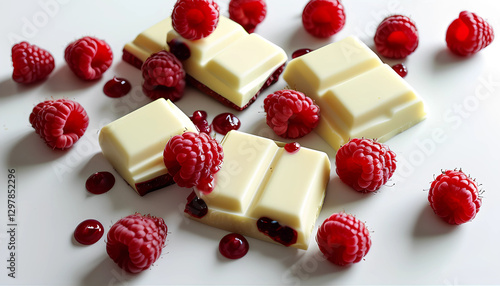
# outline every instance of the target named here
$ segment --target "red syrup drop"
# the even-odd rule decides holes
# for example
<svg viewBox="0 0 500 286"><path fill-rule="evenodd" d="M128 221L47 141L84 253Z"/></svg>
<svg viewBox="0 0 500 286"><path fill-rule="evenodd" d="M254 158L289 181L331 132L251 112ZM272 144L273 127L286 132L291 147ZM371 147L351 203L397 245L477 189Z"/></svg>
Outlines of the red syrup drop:
<svg viewBox="0 0 500 286"><path fill-rule="evenodd" d="M287 152L292 154L295 153L299 151L301 147L299 143L297 142L290 142L292 143L287 143L284 147L284 148Z"/></svg>
<svg viewBox="0 0 500 286"><path fill-rule="evenodd" d="M403 63L399 63L392 66L392 69L398 73L403 79L408 73L406 66Z"/></svg>
<svg viewBox="0 0 500 286"><path fill-rule="evenodd" d="M207 134L210 134L212 129L210 124L208 123L207 118L207 112L202 110L198 110L194 112L192 116L190 116L191 121L197 126L200 132L203 132Z"/></svg>
<svg viewBox="0 0 500 286"><path fill-rule="evenodd" d="M86 188L90 193L97 194L102 194L108 191L113 187L115 182L115 178L112 173L104 171L102 172L97 172L93 174L87 179L86 184Z"/></svg>
<svg viewBox="0 0 500 286"><path fill-rule="evenodd" d="M104 85L103 92L108 96L114 98L118 98L124 96L131 91L131 85L126 79L114 77L110 80Z"/></svg>
<svg viewBox="0 0 500 286"><path fill-rule="evenodd" d="M74 236L75 240L81 244L86 245L90 245L96 243L102 237L104 233L104 229L102 224L98 221L94 219L89 219L80 223L76 228L74 232Z"/></svg>
<svg viewBox="0 0 500 286"><path fill-rule="evenodd" d="M215 131L223 135L225 135L230 131L239 129L241 125L241 122L234 114L230 113L223 113L218 115L213 119L213 120L212 124Z"/></svg>
<svg viewBox="0 0 500 286"><path fill-rule="evenodd" d="M249 249L249 244L245 237L239 234L235 233L231 233L224 236L220 241L219 246L219 250L222 255L227 258L232 259L238 259L246 255Z"/></svg>
<svg viewBox="0 0 500 286"><path fill-rule="evenodd" d="M292 55L292 59L294 59L301 56L306 54L314 50L306 48L305 48L301 49L299 49L293 52Z"/></svg>

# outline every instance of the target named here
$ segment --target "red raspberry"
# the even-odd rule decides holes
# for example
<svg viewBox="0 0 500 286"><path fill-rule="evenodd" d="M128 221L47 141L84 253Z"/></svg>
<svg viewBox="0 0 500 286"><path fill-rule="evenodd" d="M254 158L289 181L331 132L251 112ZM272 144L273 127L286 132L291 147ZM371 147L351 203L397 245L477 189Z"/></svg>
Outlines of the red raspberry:
<svg viewBox="0 0 500 286"><path fill-rule="evenodd" d="M466 11L462 11L457 19L454 20L448 27L446 35L446 40L448 48L454 53L460 56L469 56L478 52L490 44L494 38L494 34L492 26L482 18L474 13Z"/></svg>
<svg viewBox="0 0 500 286"><path fill-rule="evenodd" d="M165 243L168 228L163 219L148 215L143 216L138 213L123 218L116 222L110 229L107 235L106 250L110 258L120 267L126 271L132 273L138 273L149 268L159 257L161 253Z"/></svg>
<svg viewBox="0 0 500 286"><path fill-rule="evenodd" d="M149 97L154 100L161 97L175 101L179 100L183 95L185 84L185 72L182 64L172 53L162 50L150 56L144 63L141 69L144 80L142 88L144 93Z"/></svg>
<svg viewBox="0 0 500 286"><path fill-rule="evenodd" d="M470 221L475 217L482 204L482 199L479 195L478 187L475 181L465 174L460 170L447 170L442 172L431 184L428 197L431 207L437 215L450 224L456 224L458 225Z"/></svg>
<svg viewBox="0 0 500 286"><path fill-rule="evenodd" d="M223 150L221 145L214 139L205 133L184 132L183 134L172 137L168 142L164 150L163 156L165 165L169 172L172 176L174 181L181 187L188 187L186 188L196 187L201 191L205 193L210 193L214 188L214 175L220 170L223 160Z"/></svg>
<svg viewBox="0 0 500 286"><path fill-rule="evenodd" d="M409 17L401 15L394 15L386 18L381 22L377 28L374 38L375 46L380 55L389 58L400 59L406 57L415 51L418 46L419 40L418 30L414 22Z"/></svg>
<svg viewBox="0 0 500 286"><path fill-rule="evenodd" d="M53 57L49 52L34 45L31 45L25 41L12 46L12 60L14 69L12 75L13 80L19 83L28 84L45 79L53 70L55 66Z"/></svg>
<svg viewBox="0 0 500 286"><path fill-rule="evenodd" d="M214 0L178 0L175 4L172 13L172 24L175 31L184 38L190 40L197 40L206 37L212 33L217 26L219 19L219 6Z"/></svg>
<svg viewBox="0 0 500 286"><path fill-rule="evenodd" d="M112 65L113 55L111 48L105 41L92 37L87 36L75 41L67 46L65 50L65 59L71 70L80 78L84 80L94 80L100 78L105 71Z"/></svg>
<svg viewBox="0 0 500 286"><path fill-rule="evenodd" d="M395 153L391 151L387 145L376 142L375 140L354 138L344 145L337 151L335 163L336 163L336 172L341 180L346 184L350 186L357 191L362 192L372 192L378 190L382 185L386 183L393 174L396 168L396 164Z"/></svg>
<svg viewBox="0 0 500 286"><path fill-rule="evenodd" d="M229 4L229 15L232 20L238 23L249 33L254 32L255 28L259 24L265 19L267 11L267 6L265 0L231 0Z"/></svg>
<svg viewBox="0 0 500 286"><path fill-rule="evenodd" d="M335 213L325 220L319 228L316 236L316 240L320 250L330 262L342 266L359 262L369 252L372 243L369 232L364 223L353 216L342 212L343 213Z"/></svg>
<svg viewBox="0 0 500 286"><path fill-rule="evenodd" d="M324 38L330 37L338 32L344 27L346 19L344 8L340 0L311 0L305 7L302 14L302 22L306 31L315 37Z"/></svg>
<svg viewBox="0 0 500 286"><path fill-rule="evenodd" d="M266 114L266 124L273 129L276 134L284 138L289 138L293 139L302 137L309 133L318 125L320 116L320 109L311 99L299 91L291 90L280 90L268 95L264 101L264 107Z"/></svg>
<svg viewBox="0 0 500 286"><path fill-rule="evenodd" d="M34 107L32 113L30 114L29 121L32 126L50 148L63 150L69 148L84 135L89 123L89 119L85 110L80 104L74 101L66 99L60 99L56 100L48 100L40 103Z"/></svg>

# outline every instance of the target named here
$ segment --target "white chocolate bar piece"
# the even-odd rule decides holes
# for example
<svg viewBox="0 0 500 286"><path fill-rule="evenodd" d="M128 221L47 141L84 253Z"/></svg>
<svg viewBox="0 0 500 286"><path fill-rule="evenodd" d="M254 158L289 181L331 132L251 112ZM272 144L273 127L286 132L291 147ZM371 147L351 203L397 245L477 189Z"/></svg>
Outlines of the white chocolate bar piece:
<svg viewBox="0 0 500 286"><path fill-rule="evenodd" d="M238 110L243 110L253 102L262 89L277 81L279 75L283 69L287 56L284 50L271 42L256 34L248 34L242 26L226 17L220 16L217 28L207 37L196 40L187 40L180 36L173 28L169 17L142 32L131 42L125 44L123 59L139 68L146 59L153 53L162 49L171 50L167 44L174 40L187 46L190 54L189 58L182 60L183 67L188 75L188 81L223 103Z"/></svg>
<svg viewBox="0 0 500 286"><path fill-rule="evenodd" d="M426 115L424 104L413 88L390 67L382 63L376 54L364 44L354 37L349 37L340 41L326 46L290 61L283 73L283 77L290 87L303 92L314 100L320 107L322 116L316 132L336 150L351 138L365 137L370 138L377 138L379 142L383 142L414 125L424 119Z"/></svg>
<svg viewBox="0 0 500 286"><path fill-rule="evenodd" d="M286 62L287 58L285 51L257 34L248 34L240 25L225 17L221 16L217 27L212 34L204 38L192 41L184 39L173 29L167 33L167 42L174 40L180 41L188 46L191 52L191 57L183 61L184 68L189 75L240 108L244 108L261 88L273 73Z"/></svg>
<svg viewBox="0 0 500 286"><path fill-rule="evenodd" d="M102 128L99 135L99 143L103 154L111 164L133 189L141 195L172 183L163 161L163 152L169 138L187 131L198 132L198 130L187 115L186 115L175 105L171 101L160 98L110 123Z"/></svg>
<svg viewBox="0 0 500 286"><path fill-rule="evenodd" d="M216 174L216 187L210 194L205 194L195 190L198 198L203 200L208 208L208 213L200 218L190 217L208 225L267 241L277 242L257 228L257 221L261 218L268 218L277 222L282 226L291 228L296 231L296 242L287 246L303 249L308 249L309 239L322 206L330 173L330 162L327 155L322 152L302 147L295 153L286 152L282 144L269 139L237 131L231 131L223 138L224 163L221 170Z"/></svg>

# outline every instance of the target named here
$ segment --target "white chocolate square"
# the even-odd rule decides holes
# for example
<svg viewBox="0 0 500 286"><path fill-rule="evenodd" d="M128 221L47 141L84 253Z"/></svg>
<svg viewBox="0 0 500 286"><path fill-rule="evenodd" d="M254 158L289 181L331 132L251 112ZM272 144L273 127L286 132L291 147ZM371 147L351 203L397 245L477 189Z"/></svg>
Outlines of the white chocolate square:
<svg viewBox="0 0 500 286"><path fill-rule="evenodd" d="M166 35L168 31L172 29L171 18L167 18L163 20L150 27L141 33L132 41L124 45L124 49L138 58L143 62L152 54L158 52L162 50L167 49L166 39Z"/></svg>
<svg viewBox="0 0 500 286"><path fill-rule="evenodd" d="M110 123L102 128L99 134L99 141L103 154L111 164L128 183L134 190L138 191L136 185L140 183L146 182L168 173L163 161L163 151L169 139L174 136L187 131L198 132L196 127L187 115L186 115L176 106L171 101L160 98Z"/></svg>
<svg viewBox="0 0 500 286"><path fill-rule="evenodd" d="M302 147L295 153L289 153L285 151L282 144L269 139L237 131L230 131L224 138L222 142L224 153L224 163L221 170L216 175L216 187L209 195L197 191L198 197L208 205L208 213L201 218L190 217L205 224L267 241L275 242L257 229L257 221L263 216L277 221L283 226L292 227L297 233L297 242L290 246L307 250L309 243L309 239L322 206L330 173L330 162L327 155L322 152Z"/></svg>
<svg viewBox="0 0 500 286"><path fill-rule="evenodd" d="M336 150L350 139L358 137L377 138L381 143L425 119L426 113L423 102L412 87L389 66L381 62L374 52L354 37L349 37L338 42L331 44L292 60L285 69L283 76L290 87L303 92L314 100L321 108L321 117L316 132Z"/></svg>

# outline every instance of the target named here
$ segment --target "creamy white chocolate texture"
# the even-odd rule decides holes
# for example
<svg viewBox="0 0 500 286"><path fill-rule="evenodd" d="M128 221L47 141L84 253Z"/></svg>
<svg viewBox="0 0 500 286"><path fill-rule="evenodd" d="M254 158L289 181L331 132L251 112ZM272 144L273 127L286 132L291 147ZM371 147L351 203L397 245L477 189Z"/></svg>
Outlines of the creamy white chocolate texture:
<svg viewBox="0 0 500 286"><path fill-rule="evenodd" d="M143 61L151 54L160 49L169 50L167 43L173 40L183 43L189 48L190 57L182 62L187 74L236 106L241 109L246 107L265 84L268 79L287 61L287 56L283 49L260 36L256 34L248 34L241 25L221 15L217 27L208 37L197 40L188 40L181 37L172 27L170 17L146 30L129 43L125 45L124 50Z"/></svg>
<svg viewBox="0 0 500 286"><path fill-rule="evenodd" d="M267 218L278 223L283 227L292 228L296 233L296 241L289 246L307 250L309 243L309 239L322 206L330 173L330 162L328 156L323 152L301 147L297 153L289 153L283 149L283 145L272 140L238 131L230 131L222 141L224 156L224 163L220 171L216 175L216 187L210 194L205 194L195 190L198 198L203 200L208 208L207 214L200 218L190 217L208 225L267 241L277 242L257 228L257 222L262 218Z"/></svg>
<svg viewBox="0 0 500 286"><path fill-rule="evenodd" d="M373 51L355 37L350 37L328 45L292 60L288 64L283 73L283 77L290 87L304 93L311 98L320 106L321 114L320 123L316 129L317 133L336 150L351 138L377 138L379 142L383 142L414 125L424 119L426 115L424 104L413 88L389 66L383 63Z"/></svg>
<svg viewBox="0 0 500 286"><path fill-rule="evenodd" d="M198 132L196 127L189 118L171 101L160 98L110 123L102 128L99 134L99 143L103 154L111 164L133 189L141 195L169 184L173 183L163 162L163 152L169 138L187 131Z"/></svg>

